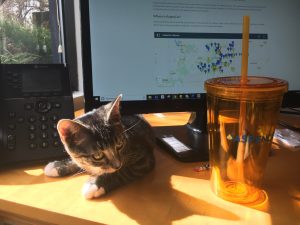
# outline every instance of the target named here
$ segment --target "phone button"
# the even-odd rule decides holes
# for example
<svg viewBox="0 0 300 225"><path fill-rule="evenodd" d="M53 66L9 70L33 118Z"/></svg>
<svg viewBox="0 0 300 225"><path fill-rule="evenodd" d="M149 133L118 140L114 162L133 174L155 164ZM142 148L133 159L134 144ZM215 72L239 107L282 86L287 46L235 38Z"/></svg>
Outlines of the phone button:
<svg viewBox="0 0 300 225"><path fill-rule="evenodd" d="M11 134L10 133L7 137L8 142L14 142L15 140L15 135Z"/></svg>
<svg viewBox="0 0 300 225"><path fill-rule="evenodd" d="M34 125L30 125L29 128L30 131L35 131L36 130L36 126Z"/></svg>
<svg viewBox="0 0 300 225"><path fill-rule="evenodd" d="M16 146L16 145L12 143L13 144L8 144L7 147L8 150L15 150Z"/></svg>
<svg viewBox="0 0 300 225"><path fill-rule="evenodd" d="M28 110L32 110L33 108L33 103L26 103L24 106L25 109Z"/></svg>
<svg viewBox="0 0 300 225"><path fill-rule="evenodd" d="M59 103L54 103L53 106L58 109L61 108L61 104Z"/></svg>
<svg viewBox="0 0 300 225"><path fill-rule="evenodd" d="M44 115L43 114L40 118L40 121L44 122L47 121L47 117Z"/></svg>
<svg viewBox="0 0 300 225"><path fill-rule="evenodd" d="M29 140L34 140L36 138L36 134L34 133L29 133L29 137L28 135Z"/></svg>
<svg viewBox="0 0 300 225"><path fill-rule="evenodd" d="M48 133L44 132L41 133L41 138L43 139L47 139L48 137Z"/></svg>
<svg viewBox="0 0 300 225"><path fill-rule="evenodd" d="M58 116L56 115L52 115L51 118L51 120L55 122L58 121Z"/></svg>
<svg viewBox="0 0 300 225"><path fill-rule="evenodd" d="M46 113L47 112L51 109L51 104L48 102L38 102L37 104L37 108L38 112Z"/></svg>
<svg viewBox="0 0 300 225"><path fill-rule="evenodd" d="M30 150L31 148L32 150L37 148L37 144L35 143L30 143L29 146Z"/></svg>
<svg viewBox="0 0 300 225"><path fill-rule="evenodd" d="M53 146L56 147L60 147L61 146L61 142L57 140L56 140L53 142Z"/></svg>
<svg viewBox="0 0 300 225"><path fill-rule="evenodd" d="M48 125L46 124L41 124L40 128L43 132L44 131L48 129Z"/></svg>
<svg viewBox="0 0 300 225"><path fill-rule="evenodd" d="M47 148L48 146L48 142L45 141L41 143L41 147L43 148Z"/></svg>
<svg viewBox="0 0 300 225"><path fill-rule="evenodd" d="M36 121L36 117L34 116L30 116L28 120L30 123L34 123Z"/></svg>
<svg viewBox="0 0 300 225"><path fill-rule="evenodd" d="M23 119L25 118L21 116L20 117L19 116L17 120L19 123L23 123L25 119Z"/></svg>
<svg viewBox="0 0 300 225"><path fill-rule="evenodd" d="M13 119L14 118L16 117L16 112L9 112L8 114L9 118Z"/></svg>
<svg viewBox="0 0 300 225"><path fill-rule="evenodd" d="M52 137L55 138L59 138L59 135L57 131L55 131L54 133L53 131Z"/></svg>
<svg viewBox="0 0 300 225"><path fill-rule="evenodd" d="M13 130L15 130L16 129L16 125L14 124L8 124L8 129Z"/></svg>

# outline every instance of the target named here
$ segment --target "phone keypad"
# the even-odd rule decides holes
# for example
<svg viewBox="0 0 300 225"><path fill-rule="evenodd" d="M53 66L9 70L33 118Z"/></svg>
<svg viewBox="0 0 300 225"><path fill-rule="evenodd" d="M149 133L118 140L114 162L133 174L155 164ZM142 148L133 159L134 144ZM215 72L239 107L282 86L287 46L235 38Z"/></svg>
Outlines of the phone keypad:
<svg viewBox="0 0 300 225"><path fill-rule="evenodd" d="M24 104L24 108L26 113L12 112L8 112L7 118L8 118L7 126L8 130L7 137L7 149L12 150L16 149L16 143L18 138L26 139L25 140L28 145L23 147L32 150L41 150L51 148L57 149L62 146L59 135L57 129L57 123L60 119L59 114L59 110L56 110L61 108L61 103L57 102L52 103L44 101L41 101L35 104L31 103ZM25 138L18 134L18 130L26 130L29 132L25 134Z"/></svg>

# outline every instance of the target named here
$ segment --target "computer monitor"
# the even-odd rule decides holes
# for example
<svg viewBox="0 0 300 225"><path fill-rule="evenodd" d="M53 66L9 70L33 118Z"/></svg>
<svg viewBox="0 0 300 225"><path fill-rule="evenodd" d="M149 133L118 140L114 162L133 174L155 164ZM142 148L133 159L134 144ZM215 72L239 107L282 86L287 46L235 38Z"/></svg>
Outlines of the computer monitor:
<svg viewBox="0 0 300 225"><path fill-rule="evenodd" d="M203 160L207 158L206 132L206 105L204 85L204 80L218 76L239 75L241 66L242 20L243 15L250 15L249 75L258 75L277 77L289 81L289 92L284 99L284 106L300 106L300 71L298 65L300 47L299 43L300 29L298 22L300 18L300 2L294 0L273 2L265 0L242 1L230 0L193 0L189 1L179 0L155 0L151 1L131 0L111 0L107 1L91 0L81 0L81 8L82 50L84 82L85 108L88 111L112 100L122 92L123 96L121 108L123 114L131 114L187 111L194 112L192 119L197 119L191 124L192 129L181 131L175 127L162 131L158 131L160 136L173 131L178 137L185 133L180 139L193 149L198 149L200 156L191 155L182 158L189 160Z"/></svg>

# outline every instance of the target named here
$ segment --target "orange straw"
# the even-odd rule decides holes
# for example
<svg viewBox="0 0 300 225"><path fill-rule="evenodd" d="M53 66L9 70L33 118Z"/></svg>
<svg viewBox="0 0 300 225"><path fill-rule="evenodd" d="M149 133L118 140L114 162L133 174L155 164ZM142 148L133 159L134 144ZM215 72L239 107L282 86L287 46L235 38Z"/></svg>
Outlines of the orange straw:
<svg viewBox="0 0 300 225"><path fill-rule="evenodd" d="M249 31L250 17L248 16L243 16L243 24L242 43L242 55L241 74L241 83L245 83L247 82L248 70L248 61L249 37Z"/></svg>
<svg viewBox="0 0 300 225"><path fill-rule="evenodd" d="M243 25L242 46L242 55L241 76L241 83L242 85L247 83L248 69L248 60L249 38L249 24L250 20L249 16L243 16ZM243 162L245 158L246 158L248 153L244 151L246 151L245 147L245 143L241 142L239 142L238 146L236 159L237 165L236 171L238 179L242 181L244 180L244 175ZM242 101L241 100L240 107L239 128L239 134L240 136L244 135L245 128L246 124L246 103Z"/></svg>

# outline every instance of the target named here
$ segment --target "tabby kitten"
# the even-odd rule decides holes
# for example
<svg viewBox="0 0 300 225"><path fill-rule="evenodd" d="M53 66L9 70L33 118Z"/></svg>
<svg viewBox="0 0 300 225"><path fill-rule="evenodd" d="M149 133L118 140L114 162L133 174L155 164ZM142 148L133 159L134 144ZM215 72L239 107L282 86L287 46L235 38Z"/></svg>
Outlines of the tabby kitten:
<svg viewBox="0 0 300 225"><path fill-rule="evenodd" d="M119 110L120 102L122 95L120 95L112 102L82 116L73 120L64 119L59 121L57 127L62 142L67 152L70 156L70 159L51 162L45 167L44 171L47 176L54 177L59 177L69 175L77 172L83 170L91 175L89 179L84 185L82 191L83 195L88 199L95 198L107 193L116 188L129 182L141 177L153 169L155 162L153 151L155 140L152 130L149 124L139 116L135 115L131 116L121 116Z"/></svg>

